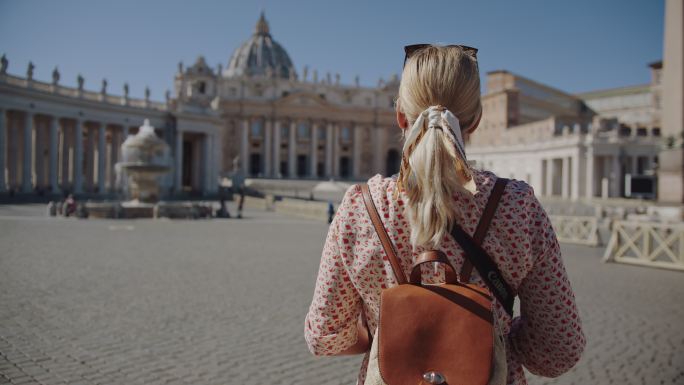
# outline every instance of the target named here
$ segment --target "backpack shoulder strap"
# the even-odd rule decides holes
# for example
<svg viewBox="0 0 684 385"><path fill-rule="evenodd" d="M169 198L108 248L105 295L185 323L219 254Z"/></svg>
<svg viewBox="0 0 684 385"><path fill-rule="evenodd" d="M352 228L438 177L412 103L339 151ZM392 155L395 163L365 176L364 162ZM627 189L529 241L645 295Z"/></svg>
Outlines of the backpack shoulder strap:
<svg viewBox="0 0 684 385"><path fill-rule="evenodd" d="M512 316L515 293L505 280L493 259L488 254L481 246L481 243L493 217L508 180L500 177L496 182L494 187L491 193L481 219L477 227L474 237L470 237L458 224L454 225L450 233L463 249L466 259L462 271L466 269L468 264L468 280L473 266L475 267L483 280L511 317ZM461 280L465 283L469 282L461 275Z"/></svg>
<svg viewBox="0 0 684 385"><path fill-rule="evenodd" d="M495 214L501 197L509 180L505 178L497 178L491 192L487 202L472 238L477 245L481 245L484 239L490 224ZM461 280L466 284L469 280L472 272L473 265L469 259L466 259L462 267L460 274Z"/></svg>
<svg viewBox="0 0 684 385"><path fill-rule="evenodd" d="M364 182L361 186L364 203L374 228L380 240L385 253L391 265L395 278L399 284L406 284L407 282L406 277L396 255L393 243L391 241L385 229L376 207L373 201L368 185Z"/></svg>

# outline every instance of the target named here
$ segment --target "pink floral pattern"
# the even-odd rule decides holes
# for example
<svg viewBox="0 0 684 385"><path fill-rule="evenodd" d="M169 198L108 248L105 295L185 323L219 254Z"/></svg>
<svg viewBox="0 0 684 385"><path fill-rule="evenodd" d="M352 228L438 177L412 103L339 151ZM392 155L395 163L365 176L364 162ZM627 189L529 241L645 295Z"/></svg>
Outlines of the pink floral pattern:
<svg viewBox="0 0 684 385"><path fill-rule="evenodd" d="M482 246L495 260L506 280L518 293L521 313L512 320L499 303L495 303L496 322L507 335L508 384L526 384L523 366L536 375L555 377L569 370L578 361L585 346L585 341L572 289L563 264L558 242L547 215L528 184L513 179L507 186ZM374 333L377 323L381 290L397 284L365 208L360 187L356 184L347 191L327 234L312 302L305 321L305 338L310 351L316 355L334 355L356 343L358 316L365 311L370 330ZM397 177L386 178L377 175L368 181L373 198L387 231L395 245L404 272L408 274L413 258L425 249L410 247L410 226L406 217L403 194L395 202L392 197ZM467 233L473 234L496 178L492 172L476 171L474 175L478 191L474 196L458 195L453 198L464 208L458 222ZM440 248L458 269L465 258L459 245L447 234ZM425 280L439 280L441 275L428 267L423 270ZM368 358L366 354L358 378L358 383L363 384ZM470 282L484 284L475 270Z"/></svg>

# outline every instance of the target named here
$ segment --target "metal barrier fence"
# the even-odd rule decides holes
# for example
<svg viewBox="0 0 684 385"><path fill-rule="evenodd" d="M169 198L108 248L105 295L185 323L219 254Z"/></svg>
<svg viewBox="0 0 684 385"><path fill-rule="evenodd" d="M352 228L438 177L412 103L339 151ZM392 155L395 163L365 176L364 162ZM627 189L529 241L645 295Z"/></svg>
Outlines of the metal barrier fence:
<svg viewBox="0 0 684 385"><path fill-rule="evenodd" d="M554 215L549 216L559 242L585 245L592 246L599 246L601 242L599 234L598 218L594 216L576 216Z"/></svg>
<svg viewBox="0 0 684 385"><path fill-rule="evenodd" d="M666 224L643 221L613 221L611 236L603 258L605 262L618 262L646 266L665 268L684 271L684 224Z"/></svg>

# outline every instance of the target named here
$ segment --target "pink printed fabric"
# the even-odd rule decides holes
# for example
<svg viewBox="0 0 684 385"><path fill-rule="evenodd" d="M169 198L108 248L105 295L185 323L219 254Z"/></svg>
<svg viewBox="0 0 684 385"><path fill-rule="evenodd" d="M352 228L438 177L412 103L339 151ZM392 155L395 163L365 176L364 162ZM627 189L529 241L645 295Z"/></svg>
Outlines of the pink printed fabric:
<svg viewBox="0 0 684 385"><path fill-rule="evenodd" d="M507 336L508 384L526 384L523 366L537 376L556 377L569 370L580 358L585 342L573 292L563 263L557 239L547 215L530 186L523 181L511 180L507 186L482 246L495 260L505 279L518 292L521 313L512 320L499 303L495 303L495 319ZM305 322L305 338L310 351L315 355L334 355L353 345L357 337L357 320L362 310L366 314L370 329L373 333L377 325L381 290L396 285L396 280L365 208L360 187L356 185L348 189L329 229L322 254L314 295ZM403 193L396 202L392 196L396 183L396 176L387 179L377 175L368 181L371 193L387 231L396 247L404 273L408 273L413 260L424 248L411 249L410 230ZM474 196L458 195L454 198L463 209L459 223L467 233L473 234L497 176L489 171L475 171L474 176L478 191ZM465 258L460 247L448 234L440 247L458 270ZM368 358L367 354L360 369L357 384L363 384ZM475 270L470 281L485 286ZM433 272L432 277L423 278L437 280L440 272Z"/></svg>

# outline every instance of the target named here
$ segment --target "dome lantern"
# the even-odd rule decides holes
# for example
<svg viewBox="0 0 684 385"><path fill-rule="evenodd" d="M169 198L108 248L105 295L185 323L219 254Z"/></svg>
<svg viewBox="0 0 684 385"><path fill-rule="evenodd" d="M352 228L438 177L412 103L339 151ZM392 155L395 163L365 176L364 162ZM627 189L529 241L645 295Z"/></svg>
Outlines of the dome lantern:
<svg viewBox="0 0 684 385"><path fill-rule="evenodd" d="M264 12L262 10L258 21L257 22L255 29L255 34L260 35L270 35L269 27L268 23L265 18Z"/></svg>

